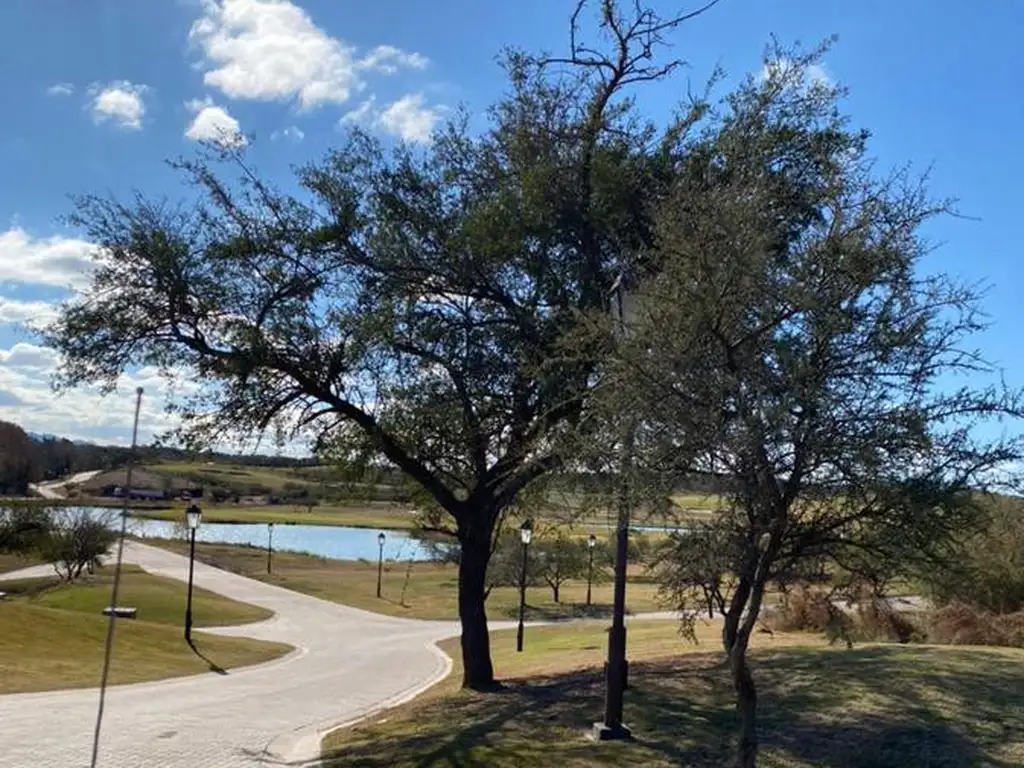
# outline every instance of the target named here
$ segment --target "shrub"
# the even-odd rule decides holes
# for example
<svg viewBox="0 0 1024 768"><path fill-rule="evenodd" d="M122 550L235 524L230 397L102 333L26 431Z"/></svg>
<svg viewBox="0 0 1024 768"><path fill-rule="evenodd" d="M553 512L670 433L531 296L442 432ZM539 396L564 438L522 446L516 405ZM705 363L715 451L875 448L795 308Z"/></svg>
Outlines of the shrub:
<svg viewBox="0 0 1024 768"><path fill-rule="evenodd" d="M41 554L52 563L59 576L65 580L70 581L79 577L87 568L90 572L100 564L100 558L107 553L111 546L117 539L117 535L109 525L110 519L92 517L84 511L74 513L65 513L55 517L51 528L40 547Z"/></svg>
<svg viewBox="0 0 1024 768"><path fill-rule="evenodd" d="M982 645L1024 647L1024 611L1007 614L1000 614L974 607L962 602L955 601L931 613L928 631L928 638L931 642L956 645Z"/></svg>

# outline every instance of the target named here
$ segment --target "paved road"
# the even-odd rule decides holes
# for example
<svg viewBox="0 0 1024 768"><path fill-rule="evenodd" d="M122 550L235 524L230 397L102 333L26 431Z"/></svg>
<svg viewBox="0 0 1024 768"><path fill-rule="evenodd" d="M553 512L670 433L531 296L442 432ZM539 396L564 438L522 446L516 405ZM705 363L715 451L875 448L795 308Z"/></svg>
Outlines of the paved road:
<svg viewBox="0 0 1024 768"><path fill-rule="evenodd" d="M101 470L95 470L77 473L67 478L38 484L29 484L30 489L39 494L42 498L49 499L64 499L66 494L67 486L73 484L80 484L85 482L100 474Z"/></svg>
<svg viewBox="0 0 1024 768"><path fill-rule="evenodd" d="M436 641L459 633L453 622L422 622L381 616L314 598L196 563L196 584L215 592L275 611L275 617L265 622L214 631L290 643L298 650L281 660L223 675L208 674L171 681L112 687L108 692L99 764L103 768L233 768L300 763L318 757L320 736L327 727L357 718L388 703L411 696L447 673L451 661L433 646ZM97 703L96 690L0 696L0 768L83 768L88 765ZM156 574L185 579L188 560L175 554L128 541L124 558Z"/></svg>

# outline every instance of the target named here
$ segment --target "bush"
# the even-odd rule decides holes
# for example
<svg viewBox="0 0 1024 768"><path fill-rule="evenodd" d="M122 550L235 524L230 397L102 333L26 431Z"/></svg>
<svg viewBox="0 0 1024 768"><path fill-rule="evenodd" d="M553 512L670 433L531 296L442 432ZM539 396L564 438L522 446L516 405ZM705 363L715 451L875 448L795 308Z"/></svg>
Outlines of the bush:
<svg viewBox="0 0 1024 768"><path fill-rule="evenodd" d="M980 645L1024 647L1024 611L1007 614L997 614L956 601L933 612L930 618L928 630L928 638L931 642L956 645Z"/></svg>
<svg viewBox="0 0 1024 768"><path fill-rule="evenodd" d="M861 601L858 605L855 634L859 639L866 640L904 643L923 642L927 639L927 634L909 614L894 610L886 600L872 598Z"/></svg>
<svg viewBox="0 0 1024 768"><path fill-rule="evenodd" d="M782 603L772 614L769 621L772 629L785 632L805 631L810 632L824 632L831 638L847 637L853 629L853 619L835 606L825 593L802 588L784 595Z"/></svg>
<svg viewBox="0 0 1024 768"><path fill-rule="evenodd" d="M86 569L91 571L100 565L100 558L107 553L111 546L117 539L117 533L109 526L110 518L96 518L83 511L75 513L66 513L56 516L51 529L40 547L40 552L44 558L50 561L61 578L68 581L78 578Z"/></svg>
<svg viewBox="0 0 1024 768"><path fill-rule="evenodd" d="M18 554L25 554L37 551L46 539L51 527L51 519L48 510L35 507L0 510L0 552L8 552Z"/></svg>

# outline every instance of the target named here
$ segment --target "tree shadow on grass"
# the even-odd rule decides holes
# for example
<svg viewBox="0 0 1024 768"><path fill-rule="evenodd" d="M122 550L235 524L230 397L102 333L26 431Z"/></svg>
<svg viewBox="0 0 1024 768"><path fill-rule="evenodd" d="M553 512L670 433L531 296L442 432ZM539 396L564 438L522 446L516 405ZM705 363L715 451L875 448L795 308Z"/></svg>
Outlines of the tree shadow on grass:
<svg viewBox="0 0 1024 768"><path fill-rule="evenodd" d="M854 650L805 650L753 654L753 666L760 690L762 766L812 765L827 768L883 768L925 765L935 768L1024 764L1024 655L1009 657L978 650L879 647ZM603 682L600 672L590 670L531 682L511 681L500 694L466 694L429 698L350 730L339 751L324 764L328 766L417 766L588 766L623 765L712 767L730 764L735 723L732 686L719 654L690 654L674 662L638 663L631 666L631 686L626 698L626 720L636 737L630 742L597 745L585 736L602 712Z"/></svg>
<svg viewBox="0 0 1024 768"><path fill-rule="evenodd" d="M206 663L210 671L220 675L226 675L230 674L227 670L219 666L201 651L196 644L195 639L186 641L193 653Z"/></svg>

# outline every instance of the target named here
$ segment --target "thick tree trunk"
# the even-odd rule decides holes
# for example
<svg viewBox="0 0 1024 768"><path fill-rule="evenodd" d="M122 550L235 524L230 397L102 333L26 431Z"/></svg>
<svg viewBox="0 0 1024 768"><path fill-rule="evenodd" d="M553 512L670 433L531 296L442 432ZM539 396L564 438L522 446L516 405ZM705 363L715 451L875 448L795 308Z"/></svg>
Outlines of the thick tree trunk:
<svg viewBox="0 0 1024 768"><path fill-rule="evenodd" d="M553 592L553 600L556 604L560 602L559 599L560 585L557 584L552 586Z"/></svg>
<svg viewBox="0 0 1024 768"><path fill-rule="evenodd" d="M757 730L757 698L756 687L746 661L746 642L735 645L729 655L729 663L737 698L737 710L740 720L740 729L737 747L737 768L756 768L758 747Z"/></svg>
<svg viewBox="0 0 1024 768"><path fill-rule="evenodd" d="M485 581L487 566L490 554L490 530L484 536L460 536L462 548L459 566L458 603L462 633L461 646L464 671L463 687L480 691L491 690L496 687L490 651L489 637L485 607L486 592Z"/></svg>

